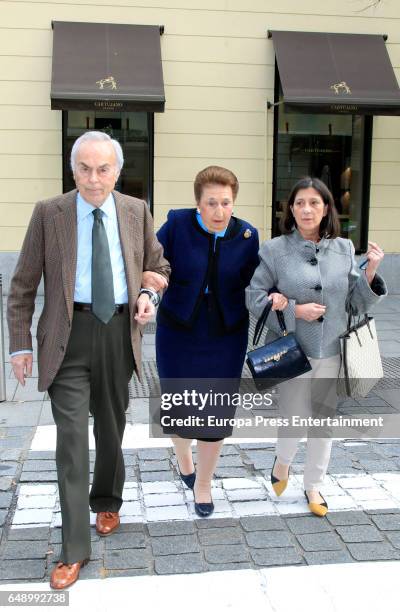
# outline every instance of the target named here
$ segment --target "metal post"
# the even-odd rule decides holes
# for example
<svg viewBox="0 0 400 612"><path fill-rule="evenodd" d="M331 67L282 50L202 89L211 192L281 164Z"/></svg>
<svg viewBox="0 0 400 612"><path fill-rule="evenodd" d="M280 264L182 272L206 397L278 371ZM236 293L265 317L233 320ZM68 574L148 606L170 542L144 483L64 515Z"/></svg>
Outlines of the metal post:
<svg viewBox="0 0 400 612"><path fill-rule="evenodd" d="M2 276L0 273L0 402L6 400L6 388L5 369L4 346L4 339L3 316L3 305L2 282Z"/></svg>

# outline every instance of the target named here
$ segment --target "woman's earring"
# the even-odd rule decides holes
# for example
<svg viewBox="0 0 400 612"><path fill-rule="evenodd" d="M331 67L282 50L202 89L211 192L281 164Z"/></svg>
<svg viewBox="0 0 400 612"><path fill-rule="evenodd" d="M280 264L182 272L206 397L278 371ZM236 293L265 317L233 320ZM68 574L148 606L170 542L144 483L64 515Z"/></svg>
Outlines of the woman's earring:
<svg viewBox="0 0 400 612"><path fill-rule="evenodd" d="M197 211L200 215L201 212L199 208L200 207L197 207Z"/></svg>

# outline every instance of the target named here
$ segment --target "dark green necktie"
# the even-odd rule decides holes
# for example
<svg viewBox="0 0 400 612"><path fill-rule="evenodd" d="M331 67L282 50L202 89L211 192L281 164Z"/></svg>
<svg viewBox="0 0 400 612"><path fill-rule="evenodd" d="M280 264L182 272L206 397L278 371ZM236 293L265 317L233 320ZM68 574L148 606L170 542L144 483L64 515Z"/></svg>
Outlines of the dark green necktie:
<svg viewBox="0 0 400 612"><path fill-rule="evenodd" d="M115 302L113 284L113 279L110 254L106 231L102 220L103 212L97 207L93 212L94 220L92 234L92 312L103 322L107 324L114 314L115 308Z"/></svg>

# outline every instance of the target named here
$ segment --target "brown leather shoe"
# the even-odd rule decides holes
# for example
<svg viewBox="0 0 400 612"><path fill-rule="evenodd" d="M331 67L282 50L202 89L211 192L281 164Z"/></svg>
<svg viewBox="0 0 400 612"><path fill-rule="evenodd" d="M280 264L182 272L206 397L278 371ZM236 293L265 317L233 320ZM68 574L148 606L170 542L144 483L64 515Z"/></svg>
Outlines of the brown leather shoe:
<svg viewBox="0 0 400 612"><path fill-rule="evenodd" d="M82 567L88 563L89 559L85 559L85 560L71 564L66 564L62 562L58 562L51 574L50 583L51 588L56 589L63 589L71 585L77 581L81 567Z"/></svg>
<svg viewBox="0 0 400 612"><path fill-rule="evenodd" d="M99 535L104 536L108 536L118 528L120 524L119 512L98 512L96 519L96 530Z"/></svg>

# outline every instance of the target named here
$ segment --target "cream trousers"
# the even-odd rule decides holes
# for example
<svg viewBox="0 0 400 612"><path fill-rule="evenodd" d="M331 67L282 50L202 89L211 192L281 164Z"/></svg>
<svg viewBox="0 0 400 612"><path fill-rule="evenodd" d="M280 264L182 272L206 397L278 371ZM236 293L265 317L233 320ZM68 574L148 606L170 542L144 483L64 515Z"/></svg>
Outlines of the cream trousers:
<svg viewBox="0 0 400 612"><path fill-rule="evenodd" d="M322 418L336 415L337 403L336 383L340 364L340 354L329 358L315 359L309 358L312 370L303 375L280 384L278 388L279 396L280 416L288 418L292 420L293 416ZM318 490L322 484L329 464L332 444L331 429L327 427L307 426L291 426L279 426L276 453L278 462L286 465L291 464L297 451L299 441L303 438L307 438L306 459L304 470L304 487L305 491Z"/></svg>

